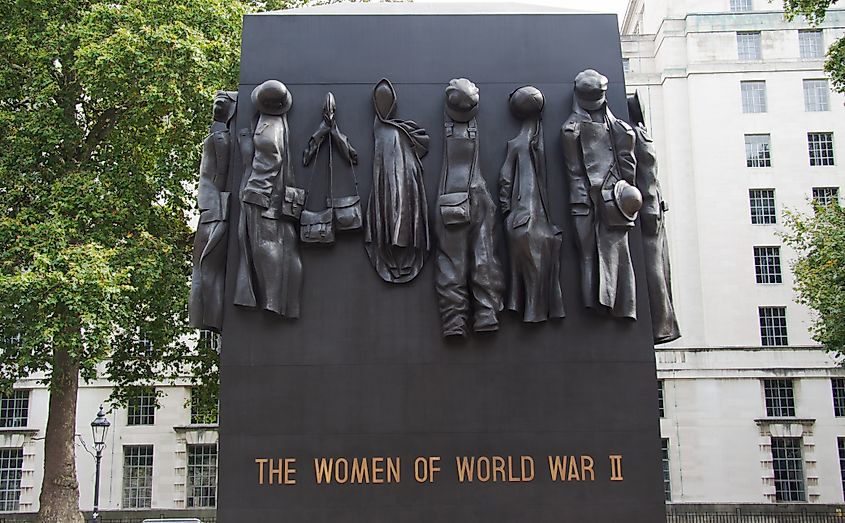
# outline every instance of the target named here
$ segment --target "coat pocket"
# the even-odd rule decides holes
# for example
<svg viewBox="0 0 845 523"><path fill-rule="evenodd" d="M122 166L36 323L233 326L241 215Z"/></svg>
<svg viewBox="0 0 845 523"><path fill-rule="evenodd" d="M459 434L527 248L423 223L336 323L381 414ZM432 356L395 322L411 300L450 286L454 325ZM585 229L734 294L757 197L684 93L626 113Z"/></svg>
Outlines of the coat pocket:
<svg viewBox="0 0 845 523"><path fill-rule="evenodd" d="M438 198L438 205L440 214L444 225L448 227L465 224L470 222L470 204L468 192L454 192L440 195Z"/></svg>

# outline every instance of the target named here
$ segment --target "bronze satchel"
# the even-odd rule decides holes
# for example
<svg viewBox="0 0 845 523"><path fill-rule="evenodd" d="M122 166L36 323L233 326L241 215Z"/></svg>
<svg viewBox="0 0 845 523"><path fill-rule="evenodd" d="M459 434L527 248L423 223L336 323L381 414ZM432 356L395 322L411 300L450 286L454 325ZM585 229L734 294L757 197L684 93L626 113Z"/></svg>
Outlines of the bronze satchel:
<svg viewBox="0 0 845 523"><path fill-rule="evenodd" d="M470 184L475 161L476 133L477 128L474 117L468 124L467 129L468 138L449 141L453 133L453 125L450 121L445 123L445 153L447 157L446 165L440 194L437 201L442 223L447 227L462 225L469 223L471 218L471 205L469 195ZM461 169L455 174L459 176L466 175L466 191L446 192L449 172L449 165L468 165L460 156L468 155L471 159L468 166L468 170Z"/></svg>
<svg viewBox="0 0 845 523"><path fill-rule="evenodd" d="M330 244L334 243L335 239L333 224L333 209L330 207L320 211L303 210L300 219L300 240L307 243L323 243Z"/></svg>

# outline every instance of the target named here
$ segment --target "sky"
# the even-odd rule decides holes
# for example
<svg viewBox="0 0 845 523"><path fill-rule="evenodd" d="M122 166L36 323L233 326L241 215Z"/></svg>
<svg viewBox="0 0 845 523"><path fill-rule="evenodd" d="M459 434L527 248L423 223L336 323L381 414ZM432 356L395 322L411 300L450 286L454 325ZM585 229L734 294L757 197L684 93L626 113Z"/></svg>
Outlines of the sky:
<svg viewBox="0 0 845 523"><path fill-rule="evenodd" d="M609 13L614 13L618 14L620 26L629 0L511 0L516 2L557 7L562 8L575 9L588 12ZM485 0L458 0L462 2L485 3ZM456 0L420 0L427 2L451 2Z"/></svg>

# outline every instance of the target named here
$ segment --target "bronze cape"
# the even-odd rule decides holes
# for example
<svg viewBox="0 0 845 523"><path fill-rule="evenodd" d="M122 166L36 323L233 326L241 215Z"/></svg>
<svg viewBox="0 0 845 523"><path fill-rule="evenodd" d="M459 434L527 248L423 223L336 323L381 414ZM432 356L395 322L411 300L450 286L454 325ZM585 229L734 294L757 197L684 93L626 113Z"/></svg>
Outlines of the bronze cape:
<svg viewBox="0 0 845 523"><path fill-rule="evenodd" d="M413 121L391 119L396 109L396 93L388 80L382 79L376 86L372 95L376 114L374 122L374 138L373 181L364 223L365 245L371 263L381 278L389 283L406 283L415 278L420 271L430 248L427 204L423 180L423 168L420 158L427 153L430 139L426 132Z"/></svg>

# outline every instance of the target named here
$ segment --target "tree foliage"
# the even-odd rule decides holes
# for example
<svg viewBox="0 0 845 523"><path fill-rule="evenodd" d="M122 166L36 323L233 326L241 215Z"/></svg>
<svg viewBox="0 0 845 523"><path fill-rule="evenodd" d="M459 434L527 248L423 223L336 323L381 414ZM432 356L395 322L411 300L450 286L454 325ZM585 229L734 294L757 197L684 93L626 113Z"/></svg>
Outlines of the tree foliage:
<svg viewBox="0 0 845 523"><path fill-rule="evenodd" d="M813 324L813 338L827 350L845 356L845 209L835 203L825 206L814 204L814 214L810 215L793 212L786 213L786 242L798 251L799 257L793 264L798 301L814 310L817 315Z"/></svg>
<svg viewBox="0 0 845 523"><path fill-rule="evenodd" d="M75 400L76 368L86 380L99 375L116 384L111 400L118 405L144 385L191 371L195 365L216 391L216 353L190 350L186 343L192 233L189 223L201 143L210 123L212 98L217 89L237 86L242 14L260 5L228 0L0 0L0 144L0 342L0 388L8 388L19 378L41 374L55 396L59 386ZM70 493L77 489L73 466L59 470L48 455L44 475ZM55 521L77 520L67 513L52 516ZM48 422L47 441L54 437L52 421Z"/></svg>
<svg viewBox="0 0 845 523"><path fill-rule="evenodd" d="M791 21L797 16L803 16L812 25L816 26L823 22L829 8L836 4L839 0L783 0L786 18ZM845 37L840 37L829 47L825 63L825 70L830 76L835 90L839 92L845 92Z"/></svg>

